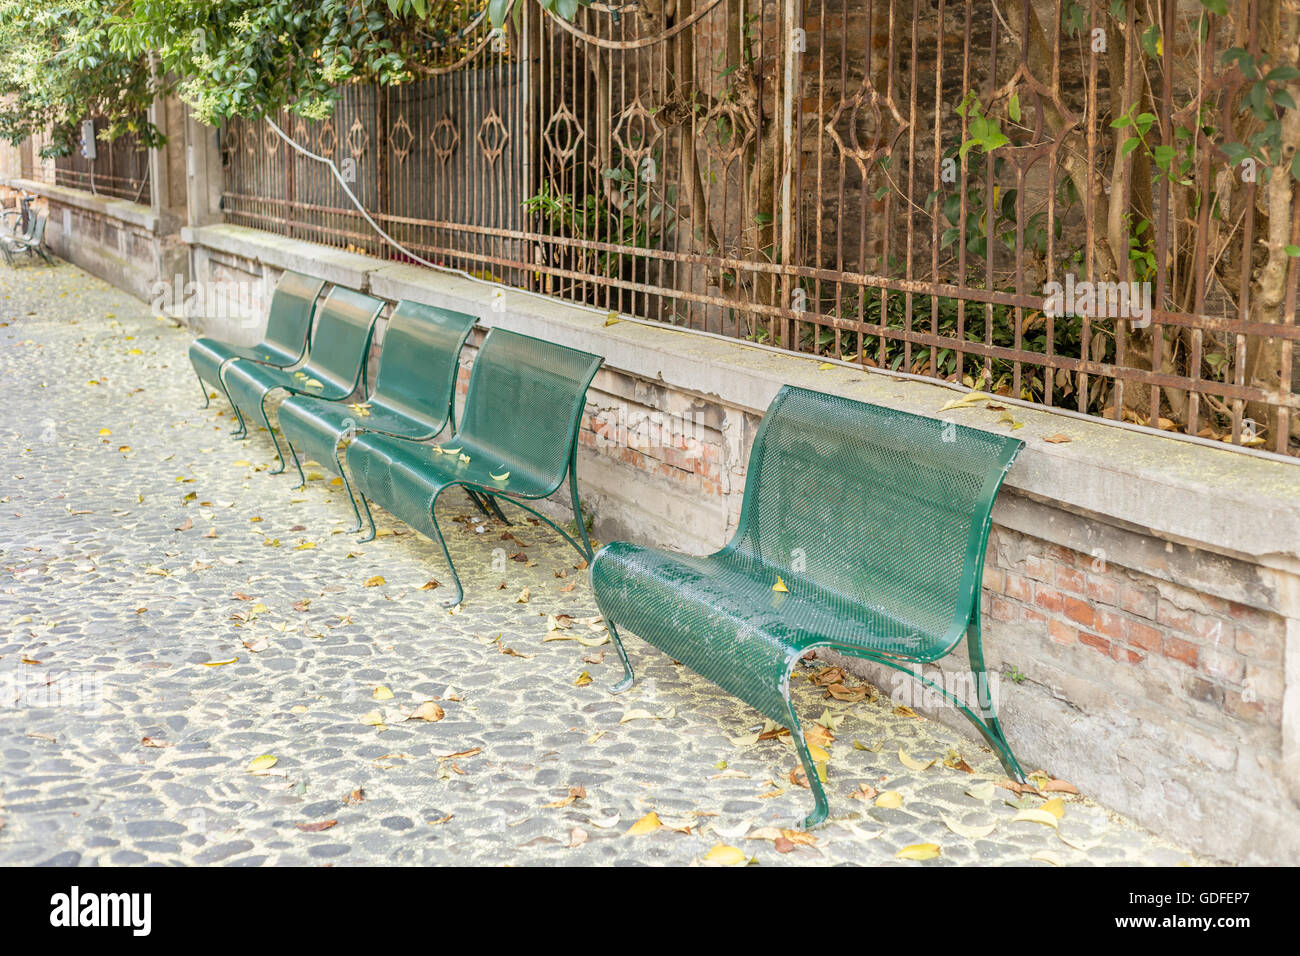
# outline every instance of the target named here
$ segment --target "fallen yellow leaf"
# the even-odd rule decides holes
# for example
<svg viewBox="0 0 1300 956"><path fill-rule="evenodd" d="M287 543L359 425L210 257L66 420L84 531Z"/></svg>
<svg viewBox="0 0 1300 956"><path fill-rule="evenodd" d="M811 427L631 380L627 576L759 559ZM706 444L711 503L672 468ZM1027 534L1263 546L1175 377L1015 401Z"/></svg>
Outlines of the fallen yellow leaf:
<svg viewBox="0 0 1300 956"><path fill-rule="evenodd" d="M655 811L651 811L640 819L629 828L626 835L641 835L653 832L663 826Z"/></svg>
<svg viewBox="0 0 1300 956"><path fill-rule="evenodd" d="M709 864L721 866L733 866L745 864L748 859L742 850L723 844L716 844L704 857L704 861Z"/></svg>
<svg viewBox="0 0 1300 956"><path fill-rule="evenodd" d="M923 843L906 846L896 852L895 857L899 859L922 861L938 858L942 852L937 844L929 843Z"/></svg>
<svg viewBox="0 0 1300 956"><path fill-rule="evenodd" d="M927 762L920 761L913 758L905 752L900 745L898 752L898 756L901 763L908 768L914 771L923 771L927 769L935 763L934 758Z"/></svg>

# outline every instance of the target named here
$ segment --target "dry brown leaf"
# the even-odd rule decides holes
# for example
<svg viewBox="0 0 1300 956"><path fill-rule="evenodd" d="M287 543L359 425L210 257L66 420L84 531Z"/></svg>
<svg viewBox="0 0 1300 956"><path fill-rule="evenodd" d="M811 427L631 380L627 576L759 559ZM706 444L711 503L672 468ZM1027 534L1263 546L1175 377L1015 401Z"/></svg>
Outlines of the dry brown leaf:
<svg viewBox="0 0 1300 956"><path fill-rule="evenodd" d="M308 823L299 823L295 825L297 829L306 832L319 832L330 829L337 825L338 821L334 819Z"/></svg>
<svg viewBox="0 0 1300 956"><path fill-rule="evenodd" d="M825 687L834 684L841 684L844 680L846 675L842 668L834 666L829 666L816 671L811 675L810 679L814 685Z"/></svg>
<svg viewBox="0 0 1300 956"><path fill-rule="evenodd" d="M856 687L848 687L842 684L836 683L828 686L826 696L840 701L853 703L861 701L866 698L868 692L866 685L860 685Z"/></svg>
<svg viewBox="0 0 1300 956"><path fill-rule="evenodd" d="M422 720L430 722L435 722L441 720L446 715L443 709L437 702L431 701L425 701L419 705L416 709L407 719L410 720Z"/></svg>

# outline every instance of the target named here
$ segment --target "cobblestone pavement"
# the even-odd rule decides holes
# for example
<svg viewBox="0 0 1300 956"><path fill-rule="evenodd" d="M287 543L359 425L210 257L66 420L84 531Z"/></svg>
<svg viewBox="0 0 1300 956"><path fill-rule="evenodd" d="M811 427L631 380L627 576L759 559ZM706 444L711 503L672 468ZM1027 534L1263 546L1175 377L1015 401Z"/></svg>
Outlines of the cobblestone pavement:
<svg viewBox="0 0 1300 956"><path fill-rule="evenodd" d="M928 863L1089 864L1197 862L1189 855L1081 797L1065 795L1059 820L1037 795L1025 797L1022 819L990 753L938 724L898 712L887 694L852 704L833 700L802 671L797 677L799 712L822 722L833 819L808 837L794 828L812 803L789 776L799 764L786 735L759 740L762 717L632 636L629 649L641 680L623 696L607 690L622 673L601 628L582 622L598 614L579 557L553 533L522 518L512 526L477 521L467 499L446 496L450 545L468 589L461 613L449 614L426 583L446 574L434 545L380 514L381 537L358 545L343 491L317 470L301 492L288 475L268 475L274 452L265 432L235 443L222 401L205 410L185 355L190 335L152 316L146 306L69 266L22 265L0 271L0 388L10 404L0 428L0 864L694 863L752 859L764 865L893 863L901 847L935 843L941 853ZM629 831L652 811L660 825L644 834ZM552 631L550 615L572 615L572 627ZM957 753L975 773L943 765ZM884 797L852 799L865 786Z"/></svg>

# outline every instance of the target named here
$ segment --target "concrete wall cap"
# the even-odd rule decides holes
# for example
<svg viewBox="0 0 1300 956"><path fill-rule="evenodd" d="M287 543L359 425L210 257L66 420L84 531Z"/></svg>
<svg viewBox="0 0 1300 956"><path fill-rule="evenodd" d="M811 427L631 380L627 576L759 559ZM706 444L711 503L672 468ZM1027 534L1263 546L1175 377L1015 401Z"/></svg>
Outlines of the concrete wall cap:
<svg viewBox="0 0 1300 956"><path fill-rule="evenodd" d="M5 179L3 184L13 189L21 190L45 197L49 201L76 208L128 223L151 233L159 232L159 217L146 205L112 197L100 196L84 190L50 184L28 179Z"/></svg>

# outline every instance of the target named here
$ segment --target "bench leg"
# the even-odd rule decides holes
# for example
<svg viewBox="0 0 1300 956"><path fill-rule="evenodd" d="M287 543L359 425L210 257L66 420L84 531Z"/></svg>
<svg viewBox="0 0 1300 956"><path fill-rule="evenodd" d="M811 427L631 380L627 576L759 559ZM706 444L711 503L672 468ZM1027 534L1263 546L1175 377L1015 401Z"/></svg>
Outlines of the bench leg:
<svg viewBox="0 0 1300 956"><path fill-rule="evenodd" d="M286 432L286 444L290 457L293 461L297 470L300 479L299 484L292 490L298 490L305 489L306 485L306 479L298 454Z"/></svg>
<svg viewBox="0 0 1300 956"><path fill-rule="evenodd" d="M208 387L201 377L198 376L197 369L196 372L196 379L197 379L203 394L204 402L203 409L209 408L211 403L209 394Z"/></svg>
<svg viewBox="0 0 1300 956"><path fill-rule="evenodd" d="M335 459L338 467L338 471L353 510L356 523L354 527L345 532L351 534L360 531L364 525L356 501L357 496L350 483L337 445L335 451Z"/></svg>
<svg viewBox="0 0 1300 956"><path fill-rule="evenodd" d="M377 531L373 517L367 500L364 494L357 494L360 500L364 510L369 526L369 533L358 540L358 543L366 543L376 538Z"/></svg>
<svg viewBox="0 0 1300 956"><path fill-rule="evenodd" d="M829 809L828 801L797 716L787 690L786 701L790 719L788 726L801 761L815 802L814 811L803 820L804 829L810 829L823 823L827 817Z"/></svg>
<svg viewBox="0 0 1300 956"><path fill-rule="evenodd" d="M466 486L465 488L466 493L472 503L481 514L488 518L493 517L476 491Z"/></svg>
<svg viewBox="0 0 1300 956"><path fill-rule="evenodd" d="M983 662L978 622L970 624L967 635L971 666L971 675L975 684L978 712L947 688L930 679L900 660L870 655L859 655L910 675L915 680L936 692L968 718L997 756L1008 776L1023 783L1026 779L1022 769L1012 751L998 720L991 697ZM836 650L847 650L839 645Z"/></svg>
<svg viewBox="0 0 1300 956"><path fill-rule="evenodd" d="M437 500L444 488L436 492L430 504L429 509L432 526L450 572L454 589L453 596L441 602L444 607L453 607L461 602L463 595L463 589L435 514Z"/></svg>
<svg viewBox="0 0 1300 956"><path fill-rule="evenodd" d="M229 433L234 440L240 440L248 437L248 429L242 413L240 409L232 403L238 427Z"/></svg>
<svg viewBox="0 0 1300 956"><path fill-rule="evenodd" d="M588 561L593 560L594 554L586 529L586 523L581 511L576 477L577 461L576 457L577 441L575 440L572 446L569 467L569 482L571 494L571 504L576 526L582 539Z"/></svg>
<svg viewBox="0 0 1300 956"><path fill-rule="evenodd" d="M487 505L490 510L490 516L493 515L508 526L512 524L500 508L495 496L486 493L484 496Z"/></svg>
<svg viewBox="0 0 1300 956"><path fill-rule="evenodd" d="M606 620L606 625L624 669L624 677L610 689L613 693L619 693L631 687L635 680L635 676L624 646L614 624L611 620Z"/></svg>
<svg viewBox="0 0 1300 956"><path fill-rule="evenodd" d="M269 420L269 416L265 404L266 400L270 393L269 392L261 398L259 406L264 423L273 440L278 460L278 467L269 471L268 474L275 475L282 473L287 466L286 458L274 429Z"/></svg>
<svg viewBox="0 0 1300 956"><path fill-rule="evenodd" d="M967 709L967 715L975 722L997 755L1008 775L1019 782L1025 782L1026 777L1008 742L999 722L991 696L982 653L981 631L977 607L966 633L971 673L974 680L979 711L978 717Z"/></svg>

